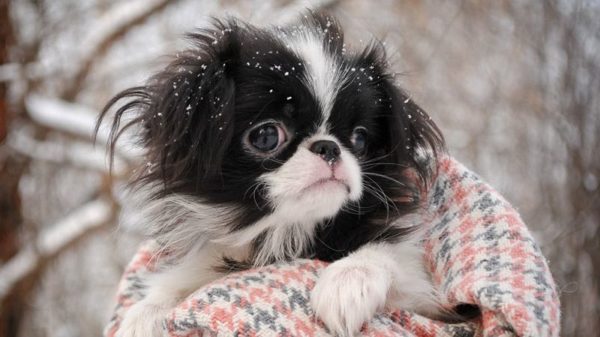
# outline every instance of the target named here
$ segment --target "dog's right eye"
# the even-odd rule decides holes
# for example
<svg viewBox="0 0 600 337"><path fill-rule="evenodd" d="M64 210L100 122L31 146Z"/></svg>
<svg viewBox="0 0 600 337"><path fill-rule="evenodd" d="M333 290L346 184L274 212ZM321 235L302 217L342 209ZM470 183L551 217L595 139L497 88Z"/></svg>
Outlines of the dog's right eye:
<svg viewBox="0 0 600 337"><path fill-rule="evenodd" d="M250 146L259 151L267 154L274 152L281 147L281 145L287 141L286 137L286 133L282 126L278 123L266 123L256 127L249 132L247 137L247 141Z"/></svg>

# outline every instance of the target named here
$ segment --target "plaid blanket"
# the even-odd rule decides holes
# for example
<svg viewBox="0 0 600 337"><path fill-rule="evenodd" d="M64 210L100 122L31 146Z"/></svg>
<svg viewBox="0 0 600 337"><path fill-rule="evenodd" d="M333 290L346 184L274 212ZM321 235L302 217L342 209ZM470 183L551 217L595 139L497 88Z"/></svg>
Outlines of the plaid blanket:
<svg viewBox="0 0 600 337"><path fill-rule="evenodd" d="M428 207L427 233L423 242L427 266L442 297L442 301L450 307L466 304L477 305L481 314L468 322L452 324L436 321L399 309L379 313L362 327L361 336L439 337L444 336L478 337L525 336L559 336L559 300L547 263L515 209L491 187L453 158L440 160L439 173L428 194L424 207ZM164 321L164 328L171 336L330 336L324 325L315 317L309 304L310 293L320 272L328 264L315 260L299 260L284 264L278 264L229 275L199 289L178 305ZM113 316L105 331L106 337L114 336L122 316L130 306L144 297L144 280L156 267L163 257L156 254L158 248L154 242L147 242L139 250L126 270L118 289L117 305Z"/></svg>

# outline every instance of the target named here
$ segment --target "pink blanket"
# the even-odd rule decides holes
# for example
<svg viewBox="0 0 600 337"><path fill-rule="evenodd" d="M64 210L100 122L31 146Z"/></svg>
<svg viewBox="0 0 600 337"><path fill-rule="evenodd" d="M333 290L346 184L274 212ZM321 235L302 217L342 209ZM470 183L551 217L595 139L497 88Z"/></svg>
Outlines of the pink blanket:
<svg viewBox="0 0 600 337"><path fill-rule="evenodd" d="M448 157L440 161L439 172L424 204L431 218L424 222L430 224L424 243L427 265L445 303L451 308L465 303L479 306L480 315L467 323L451 324L435 321L400 309L380 313L362 327L361 334L365 336L405 336L426 337L453 336L468 337L532 336L539 337L559 335L559 302L555 286L545 259L516 211L492 188L458 162ZM290 263L274 265L233 274L199 289L176 307L165 320L164 328L173 336L330 336L322 323L315 318L309 304L310 292L326 263L313 260L299 260ZM118 290L117 305L113 316L105 331L105 336L113 337L122 317L130 306L144 297L144 280L162 259L156 255L156 244L147 241L140 249L126 270Z"/></svg>

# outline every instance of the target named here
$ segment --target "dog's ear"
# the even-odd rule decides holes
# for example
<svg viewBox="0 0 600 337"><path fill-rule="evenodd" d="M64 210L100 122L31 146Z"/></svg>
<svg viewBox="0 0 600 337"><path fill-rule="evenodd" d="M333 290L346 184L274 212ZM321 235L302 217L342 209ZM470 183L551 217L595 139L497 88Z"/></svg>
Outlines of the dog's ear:
<svg viewBox="0 0 600 337"><path fill-rule="evenodd" d="M134 126L141 127L140 141L146 152L147 169L138 176L138 181L162 183L164 193L199 187L206 179L214 180L219 178L222 160L232 139L235 114L235 92L236 88L233 77L239 58L243 31L233 19L225 22L215 20L214 28L198 31L188 36L196 47L175 55L175 59L162 71L151 78L145 86L131 88L120 93L107 104L100 117L98 125L113 106L117 106L111 130L111 156L114 152L115 143L125 130ZM128 122L121 127L121 119L129 115Z"/></svg>
<svg viewBox="0 0 600 337"><path fill-rule="evenodd" d="M411 97L396 85L394 75L389 73L386 55L382 43L376 42L367 48L363 53L360 58L364 63L365 68L371 69L376 76L376 85L381 99L379 121L388 139L387 148L382 151L387 161L409 168L416 174L421 183L427 183L437 168L437 159L440 153L445 151L444 139L441 132L427 113L413 101Z"/></svg>
<svg viewBox="0 0 600 337"><path fill-rule="evenodd" d="M388 136L392 147L389 150L391 162L405 164L414 169L422 183L427 183L436 169L438 155L445 150L444 140L440 131L429 115L414 102L412 98L401 89L395 85L392 78L383 80L382 86L390 100L390 113L385 115Z"/></svg>

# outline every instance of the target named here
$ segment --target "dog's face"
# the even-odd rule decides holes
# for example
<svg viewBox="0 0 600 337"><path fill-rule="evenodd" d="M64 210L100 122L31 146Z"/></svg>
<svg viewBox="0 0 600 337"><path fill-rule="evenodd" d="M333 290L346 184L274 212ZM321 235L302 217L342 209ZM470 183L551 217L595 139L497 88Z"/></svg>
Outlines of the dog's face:
<svg viewBox="0 0 600 337"><path fill-rule="evenodd" d="M310 14L297 27L261 29L234 21L217 22L213 28L189 35L197 47L177 56L171 65L152 79L147 86L126 91L112 102L124 97L135 97L133 101L117 111L117 119L132 107L138 114L131 124L143 125L142 141L147 150L149 166L138 180L160 186L157 198L174 194L190 196L206 204L231 206L241 215L232 224L232 230L244 229L267 217L276 218L279 224L315 224L332 218L341 212L362 215L411 205L415 201L412 194L414 186L406 176L406 169L412 168L420 177L427 177L427 167L419 161L418 152L426 153L442 143L441 137L429 117L393 84L382 47L374 43L359 53L346 50L341 29L327 16Z"/></svg>

